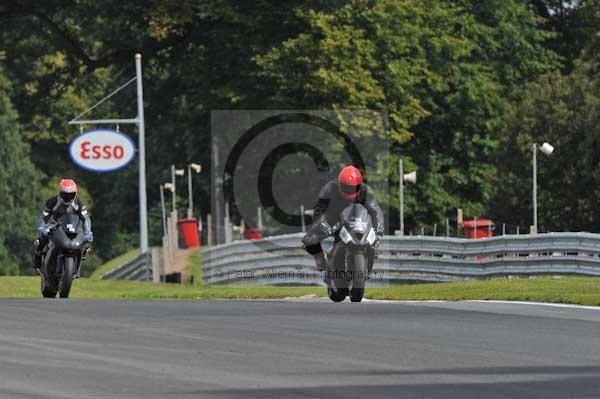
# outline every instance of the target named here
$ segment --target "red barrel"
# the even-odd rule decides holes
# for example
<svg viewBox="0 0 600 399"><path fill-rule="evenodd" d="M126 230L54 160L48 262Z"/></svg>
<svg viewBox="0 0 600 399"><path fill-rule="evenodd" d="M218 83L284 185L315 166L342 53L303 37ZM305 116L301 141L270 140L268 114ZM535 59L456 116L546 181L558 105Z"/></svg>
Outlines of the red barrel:
<svg viewBox="0 0 600 399"><path fill-rule="evenodd" d="M263 235L261 231L257 230L245 229L243 234L246 239L251 240L258 240L263 238Z"/></svg>
<svg viewBox="0 0 600 399"><path fill-rule="evenodd" d="M495 225L494 222L488 219L481 219L477 220L467 220L463 222L462 226L466 234L467 238L472 239L486 238L493 237L493 233L495 229Z"/></svg>
<svg viewBox="0 0 600 399"><path fill-rule="evenodd" d="M180 219L178 222L179 230L183 238L183 240L188 248L192 247L196 247L200 246L200 243L198 227L198 223L196 219Z"/></svg>

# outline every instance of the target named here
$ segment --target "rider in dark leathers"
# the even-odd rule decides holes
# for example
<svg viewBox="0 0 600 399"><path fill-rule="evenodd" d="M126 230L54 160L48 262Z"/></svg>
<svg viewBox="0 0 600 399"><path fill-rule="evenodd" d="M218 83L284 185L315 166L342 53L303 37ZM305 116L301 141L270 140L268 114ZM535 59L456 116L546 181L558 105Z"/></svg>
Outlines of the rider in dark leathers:
<svg viewBox="0 0 600 399"><path fill-rule="evenodd" d="M384 232L384 218L382 210L375 198L372 189L362 181L362 175L358 169L353 166L344 167L337 178L324 185L319 194L318 202L314 208L313 223L302 240L305 250L314 257L317 270L323 270L326 263L326 259L321 246L321 241L332 234L331 227L339 221L340 214L351 202L359 203L365 206L371 216L378 243Z"/></svg>
<svg viewBox="0 0 600 399"><path fill-rule="evenodd" d="M72 179L62 179L59 185L59 191L58 195L47 200L44 208L38 222L38 228L39 238L36 242L34 257L34 269L40 269L42 260L43 251L49 240L49 224L58 219L66 214L71 213L77 214L83 222L83 227L86 239L90 242L93 241L93 234L91 228L91 221L86 207L82 200L77 196L77 185Z"/></svg>

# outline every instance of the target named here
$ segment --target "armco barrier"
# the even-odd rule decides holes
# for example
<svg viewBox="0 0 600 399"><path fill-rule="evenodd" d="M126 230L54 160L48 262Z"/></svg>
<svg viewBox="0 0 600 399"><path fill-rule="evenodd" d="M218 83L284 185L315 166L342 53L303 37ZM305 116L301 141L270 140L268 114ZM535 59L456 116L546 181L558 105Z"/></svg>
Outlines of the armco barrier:
<svg viewBox="0 0 600 399"><path fill-rule="evenodd" d="M124 280L152 280L152 268L150 254L142 254L121 266L111 270L101 276L101 279Z"/></svg>
<svg viewBox="0 0 600 399"><path fill-rule="evenodd" d="M508 235L476 240L425 236L385 236L378 250L373 275L369 282L372 286L411 282L438 281L448 281L505 276L552 275L573 275L600 276L600 234L580 233L549 233L533 235ZM203 281L208 284L323 284L322 275L314 271L314 260L300 248L302 233L270 237L255 241L238 241L210 248L204 248L202 252ZM327 251L331 246L331 240L323 245Z"/></svg>

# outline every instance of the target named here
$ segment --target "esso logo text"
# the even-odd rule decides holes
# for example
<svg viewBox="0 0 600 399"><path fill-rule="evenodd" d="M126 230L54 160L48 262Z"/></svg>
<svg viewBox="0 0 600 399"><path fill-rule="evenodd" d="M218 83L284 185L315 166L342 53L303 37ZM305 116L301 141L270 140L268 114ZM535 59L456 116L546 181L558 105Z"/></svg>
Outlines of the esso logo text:
<svg viewBox="0 0 600 399"><path fill-rule="evenodd" d="M133 142L130 137L120 132L106 129L93 130L88 131L76 137L70 144L69 149L70 156L77 165L88 170L98 172L107 172L117 170L126 166L132 161L135 155L135 147Z"/></svg>

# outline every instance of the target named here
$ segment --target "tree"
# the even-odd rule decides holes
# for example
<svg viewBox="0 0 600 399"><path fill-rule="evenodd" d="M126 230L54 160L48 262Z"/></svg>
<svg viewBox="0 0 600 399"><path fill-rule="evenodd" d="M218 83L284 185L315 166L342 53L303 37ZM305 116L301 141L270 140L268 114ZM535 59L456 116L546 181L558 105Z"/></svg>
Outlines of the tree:
<svg viewBox="0 0 600 399"><path fill-rule="evenodd" d="M38 175L29 159L28 147L23 143L19 126L17 122L17 114L12 105L9 94L11 89L2 69L0 69L0 198L2 198L2 206L0 210L0 261L0 274L19 274L18 264L26 270L31 269L31 258L32 244L35 228L35 203L39 197Z"/></svg>
<svg viewBox="0 0 600 399"><path fill-rule="evenodd" d="M275 1L262 1L255 4L216 0L199 3L187 1L176 3L167 0L126 2L111 0L105 2L52 0L43 3L28 1L0 4L0 33L3 43L11 43L7 56L7 74L14 83L13 102L18 110L25 137L32 146L32 157L36 165L47 175L42 177L44 185L56 177L71 176L88 188L96 204L93 215L97 250L104 258L111 257L126 244L137 243L138 210L130 204L137 204L137 172L135 164L117 173L100 175L78 170L66 156L67 144L79 131L66 123L134 75L133 54L139 50L144 56L147 140L148 178L148 199L151 206L159 201L157 187L168 179L170 163L181 165L190 161L210 165L210 109L253 108L264 103L259 93L261 87L252 58L256 51L264 51L298 31L303 25L287 4ZM136 115L135 95L133 90L122 92L91 114L100 118ZM210 212L210 176L204 172L195 184L201 191L199 205L204 213ZM318 7L331 7L335 2L311 1L297 2L299 7L309 4ZM153 244L160 244L160 236L153 236ZM120 127L135 136L127 126Z"/></svg>
<svg viewBox="0 0 600 399"><path fill-rule="evenodd" d="M529 6L540 18L540 27L551 34L547 40L547 46L562 56L563 60L563 65L562 69L564 73L570 73L574 67L575 62L590 45L594 40L600 24L600 3L596 0L528 0Z"/></svg>
<svg viewBox="0 0 600 399"><path fill-rule="evenodd" d="M538 155L538 169L539 229L543 231L598 231L600 227L597 205L600 200L600 104L600 82L595 74L590 63L578 61L571 74L566 75L556 72L543 76L539 81L530 83L521 90L517 101L507 110L506 123L501 132L501 143L497 161L499 168L499 191L492 207L497 218L522 226L529 226L532 222L532 193L531 144L547 141L557 148L550 158Z"/></svg>
<svg viewBox="0 0 600 399"><path fill-rule="evenodd" d="M151 208L159 203L157 186L169 179L169 164L181 166L191 161L210 166L211 109L369 109L390 111L393 171L380 171L378 178L389 179L391 188L397 188L396 158L403 156L407 170L418 169L420 182L407 197L408 229L442 222L462 206L468 217L489 215L502 180L497 168L496 154L503 153L498 134L506 130L506 115L522 100L520 87L561 66L556 51L567 60L579 53L579 43L597 42L591 28L574 36L559 34L550 22L562 12L572 26L586 18L599 19L594 1L573 1L571 8L562 6L568 2L505 0L378 0L301 0L290 4L273 0L246 3L229 0L187 1L47 1L42 3L27 0L0 4L0 36L6 44L6 73L13 86L10 94L26 142L31 145L33 163L44 173L41 178L44 187L58 177L71 176L88 189L95 203L93 214L98 253L106 258L137 243L138 222L137 197L137 172L135 163L118 173L99 175L77 169L66 156L67 144L79 131L66 123L134 75L133 53L143 52L146 105L148 198ZM136 113L133 87L94 110L93 117L131 117ZM210 211L210 173L202 173L194 184L200 192L197 203L203 214ZM382 200L396 206L397 190ZM161 243L157 234L152 243ZM135 131L120 127L135 136Z"/></svg>
<svg viewBox="0 0 600 399"><path fill-rule="evenodd" d="M415 163L422 178L415 198L409 204L409 228L421 224L441 223L446 217L453 216L456 207L463 207L468 216L481 216L488 208L489 202L496 192L496 169L491 160L497 145L497 130L502 124L501 117L513 88L559 65L556 57L542 45L547 36L537 29L535 16L519 1L462 2L420 1L377 1L355 0L332 11L306 11L302 13L308 24L308 30L255 58L263 70L263 77L275 82L272 98L275 106L320 109L389 109L391 113L391 136L394 152ZM397 186L397 174L391 171L393 187Z"/></svg>

